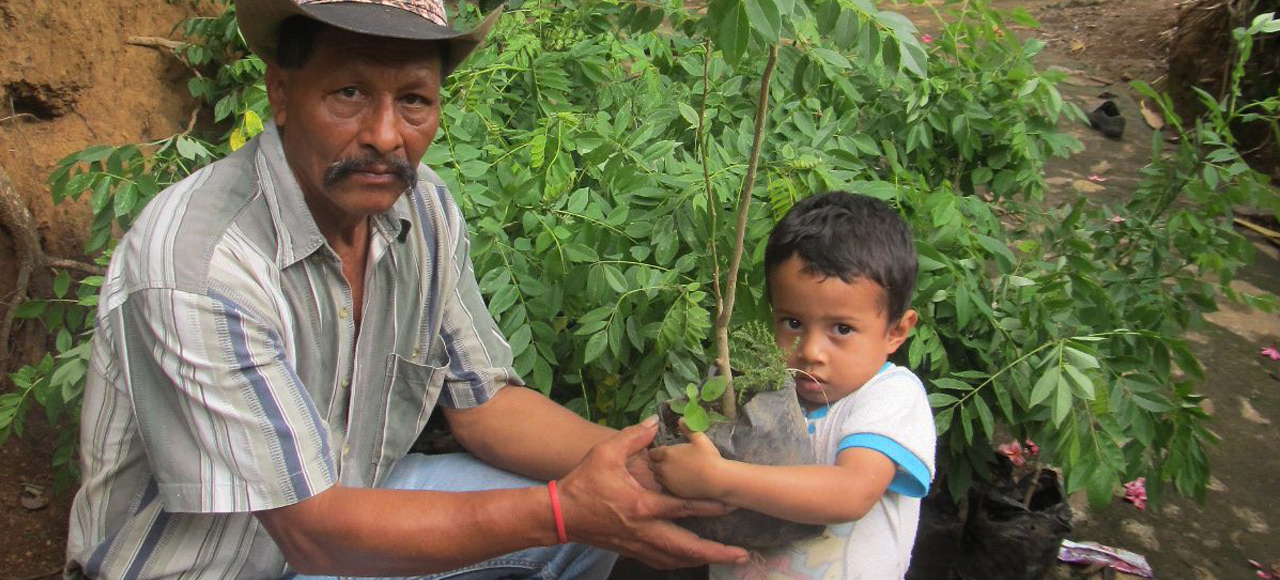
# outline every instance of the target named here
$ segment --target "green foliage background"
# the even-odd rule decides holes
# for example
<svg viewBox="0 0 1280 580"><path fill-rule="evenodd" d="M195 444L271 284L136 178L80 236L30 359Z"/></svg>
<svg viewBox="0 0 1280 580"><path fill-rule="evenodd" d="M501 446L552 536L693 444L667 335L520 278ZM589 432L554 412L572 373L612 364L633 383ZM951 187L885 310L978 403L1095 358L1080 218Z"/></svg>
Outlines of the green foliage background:
<svg viewBox="0 0 1280 580"><path fill-rule="evenodd" d="M1275 191L1241 161L1229 132L1232 119L1251 114L1275 122L1278 97L1262 104L1220 103L1217 118L1178 124L1184 139L1170 152L1157 140L1142 184L1123 208L1045 201L1042 164L1080 146L1057 125L1084 119L1055 89L1056 76L1032 65L1041 43L1004 33L1008 24L1036 25L1024 12L1000 13L981 0L943 6L947 28L926 42L908 19L863 0L716 0L693 12L680 1L534 0L512 3L486 45L446 82L441 132L424 160L446 180L469 220L480 287L516 355L516 368L530 384L591 420L620 427L651 413L660 400L681 396L709 364L714 269L723 267L752 137L756 93L767 47L781 44L752 215L735 324L764 319L762 251L769 227L797 200L822 190L845 189L883 198L901 210L917 234L921 268L915 304L922 322L899 358L927 380L948 468L947 487L958 495L986 475L998 424L1009 436L1037 440L1048 461L1064 467L1069 490L1087 488L1100 504L1125 480L1144 475L1154 496L1167 481L1183 494L1201 495L1209 474L1204 448L1214 440L1194 389L1201 368L1179 336L1216 303L1216 292L1261 307L1269 307L1226 286L1250 256L1250 246L1229 225L1235 206L1280 208ZM188 88L211 107L217 130L135 145L97 147L68 156L49 178L57 201L88 195L97 218L86 249L105 264L113 238L159 190L244 143L267 119L261 61L247 53L234 25L232 6L217 17L190 19L180 55L201 72ZM60 275L53 298L24 305L21 316L41 319L55 336L54 354L12 375L18 390L0 396L0 438L20 430L27 412L38 403L51 421L78 412L99 278ZM1241 43L1276 27L1269 21L1241 36ZM67 437L57 460L70 466L72 436ZM476 21L480 12L464 2L460 21Z"/></svg>

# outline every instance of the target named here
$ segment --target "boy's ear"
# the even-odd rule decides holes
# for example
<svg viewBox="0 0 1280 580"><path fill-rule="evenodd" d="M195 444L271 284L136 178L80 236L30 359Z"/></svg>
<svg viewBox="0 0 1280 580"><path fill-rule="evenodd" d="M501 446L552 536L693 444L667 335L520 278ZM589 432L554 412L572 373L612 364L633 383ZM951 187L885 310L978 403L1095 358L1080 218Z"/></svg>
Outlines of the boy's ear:
<svg viewBox="0 0 1280 580"><path fill-rule="evenodd" d="M890 354L897 350L909 336L911 331L918 322L918 313L913 309L908 309L904 313L893 327L889 328L887 332L888 344Z"/></svg>

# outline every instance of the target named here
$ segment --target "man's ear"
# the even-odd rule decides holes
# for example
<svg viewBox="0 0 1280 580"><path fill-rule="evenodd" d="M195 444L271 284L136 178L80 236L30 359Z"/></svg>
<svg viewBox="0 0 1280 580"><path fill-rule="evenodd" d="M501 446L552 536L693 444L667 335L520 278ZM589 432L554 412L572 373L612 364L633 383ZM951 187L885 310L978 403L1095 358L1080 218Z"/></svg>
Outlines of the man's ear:
<svg viewBox="0 0 1280 580"><path fill-rule="evenodd" d="M268 63L265 78L268 99L274 122L279 127L284 127L286 118L285 98L286 94L286 77L288 73L273 63Z"/></svg>
<svg viewBox="0 0 1280 580"><path fill-rule="evenodd" d="M909 336L911 331L918 322L918 313L913 309L908 309L904 313L893 327L887 330L889 353L895 352Z"/></svg>

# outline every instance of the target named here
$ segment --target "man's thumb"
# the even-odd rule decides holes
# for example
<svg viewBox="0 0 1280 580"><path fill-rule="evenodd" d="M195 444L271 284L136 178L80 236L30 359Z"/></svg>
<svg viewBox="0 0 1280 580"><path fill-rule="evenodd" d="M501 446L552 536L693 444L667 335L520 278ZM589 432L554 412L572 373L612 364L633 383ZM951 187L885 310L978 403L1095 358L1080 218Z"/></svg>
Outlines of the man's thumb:
<svg viewBox="0 0 1280 580"><path fill-rule="evenodd" d="M633 425L622 430L612 438L622 447L626 457L635 454L646 448L652 441L657 433L657 416L650 416L637 425Z"/></svg>

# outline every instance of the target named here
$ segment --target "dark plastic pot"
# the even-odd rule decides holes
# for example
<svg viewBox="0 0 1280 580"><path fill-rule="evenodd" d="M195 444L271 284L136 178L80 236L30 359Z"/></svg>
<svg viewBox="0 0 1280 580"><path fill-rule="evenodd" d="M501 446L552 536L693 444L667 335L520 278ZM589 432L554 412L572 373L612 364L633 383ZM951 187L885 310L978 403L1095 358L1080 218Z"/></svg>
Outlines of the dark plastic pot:
<svg viewBox="0 0 1280 580"><path fill-rule="evenodd" d="M1055 565L1062 540L1071 530L1071 509L1056 471L1046 469L1034 480L1030 474L1015 483L1010 479L997 480L977 501L972 502L965 526L960 559L956 567L959 577L965 580L1039 580ZM1035 486L1029 505L1022 505L1026 491L1031 484Z"/></svg>
<svg viewBox="0 0 1280 580"><path fill-rule="evenodd" d="M739 408L737 421L733 423L713 423L706 433L725 458L762 465L795 465L815 463L815 456L804 416L797 399L793 382L789 379L782 389L757 394ZM753 549L775 547L820 535L826 527L821 525L795 523L747 509L739 509L724 516L680 519L677 523L705 538L726 544ZM660 446L688 442L678 428L678 416L664 404L658 409L661 420L656 441Z"/></svg>

